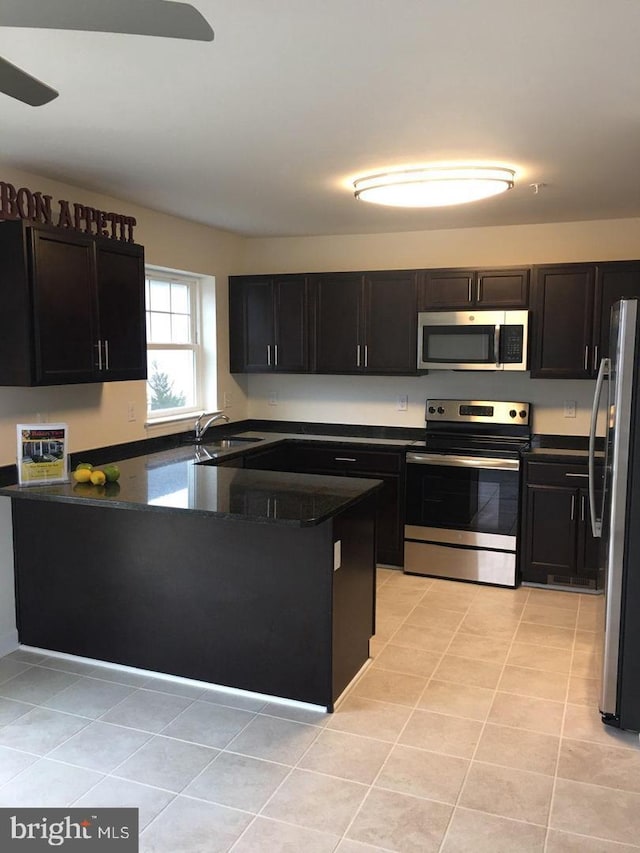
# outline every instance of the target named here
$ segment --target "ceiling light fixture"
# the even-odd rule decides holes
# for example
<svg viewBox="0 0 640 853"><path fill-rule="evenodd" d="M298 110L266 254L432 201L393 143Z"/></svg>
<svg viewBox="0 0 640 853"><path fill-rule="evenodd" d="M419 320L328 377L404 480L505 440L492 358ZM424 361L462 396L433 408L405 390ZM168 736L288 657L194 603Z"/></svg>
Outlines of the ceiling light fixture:
<svg viewBox="0 0 640 853"><path fill-rule="evenodd" d="M421 167L403 170L385 172L359 177L352 182L356 199L384 205L403 207L430 207L456 205L478 200L502 193L514 186L515 171L507 167L445 166L441 167Z"/></svg>

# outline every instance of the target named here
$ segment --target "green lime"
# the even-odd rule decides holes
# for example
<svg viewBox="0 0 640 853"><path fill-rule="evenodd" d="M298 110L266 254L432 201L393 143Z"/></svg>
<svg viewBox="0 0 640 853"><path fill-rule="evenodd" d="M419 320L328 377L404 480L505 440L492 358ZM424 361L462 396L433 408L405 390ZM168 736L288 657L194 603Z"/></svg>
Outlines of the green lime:
<svg viewBox="0 0 640 853"><path fill-rule="evenodd" d="M106 465L103 469L106 476L106 480L111 483L116 482L120 476L120 472L119 468L115 465Z"/></svg>
<svg viewBox="0 0 640 853"><path fill-rule="evenodd" d="M93 469L93 465L89 463L82 462L77 465L75 471L84 469L91 470Z"/></svg>

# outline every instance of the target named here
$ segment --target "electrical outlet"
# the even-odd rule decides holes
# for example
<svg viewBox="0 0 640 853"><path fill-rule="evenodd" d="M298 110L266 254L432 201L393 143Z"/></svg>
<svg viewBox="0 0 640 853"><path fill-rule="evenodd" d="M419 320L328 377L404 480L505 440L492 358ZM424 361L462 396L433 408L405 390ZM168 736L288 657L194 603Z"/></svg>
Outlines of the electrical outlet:
<svg viewBox="0 0 640 853"><path fill-rule="evenodd" d="M230 392L224 392L223 395L223 408L227 409L231 407L232 405L232 396Z"/></svg>
<svg viewBox="0 0 640 853"><path fill-rule="evenodd" d="M127 418L129 422L136 422L136 415L135 402L129 401L127 405Z"/></svg>
<svg viewBox="0 0 640 853"><path fill-rule="evenodd" d="M576 418L576 400L564 400L564 418Z"/></svg>
<svg viewBox="0 0 640 853"><path fill-rule="evenodd" d="M277 406L278 404L278 395L277 391L270 391L268 397L268 405L273 406Z"/></svg>
<svg viewBox="0 0 640 853"><path fill-rule="evenodd" d="M408 395L400 395L397 397L396 410L399 411L407 411L408 405Z"/></svg>

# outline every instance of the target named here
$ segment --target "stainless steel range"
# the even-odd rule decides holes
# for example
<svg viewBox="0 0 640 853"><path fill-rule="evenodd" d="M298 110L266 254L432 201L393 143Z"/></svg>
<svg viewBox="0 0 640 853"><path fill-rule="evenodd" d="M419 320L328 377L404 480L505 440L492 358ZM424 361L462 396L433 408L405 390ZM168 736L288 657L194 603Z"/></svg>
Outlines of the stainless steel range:
<svg viewBox="0 0 640 853"><path fill-rule="evenodd" d="M426 429L425 439L415 443L407 454L407 477L404 572L513 587L518 585L516 558L520 495L520 454L530 443L530 403L454 400L427 400L425 417Z"/></svg>

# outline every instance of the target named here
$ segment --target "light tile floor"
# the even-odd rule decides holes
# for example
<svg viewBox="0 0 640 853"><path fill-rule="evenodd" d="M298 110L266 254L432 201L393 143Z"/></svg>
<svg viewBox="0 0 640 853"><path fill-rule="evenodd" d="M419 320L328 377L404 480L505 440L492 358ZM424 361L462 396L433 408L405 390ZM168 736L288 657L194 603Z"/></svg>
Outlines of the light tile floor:
<svg viewBox="0 0 640 853"><path fill-rule="evenodd" d="M0 806L139 806L142 831L140 849L146 853L209 853L231 850L235 853L374 853L380 851L463 853L622 853L640 850L640 752L637 736L603 727L597 709L603 599L583 594L524 588L514 591L419 578L379 568L378 631L372 645L374 660L331 715L95 666L17 651L0 660Z"/></svg>

